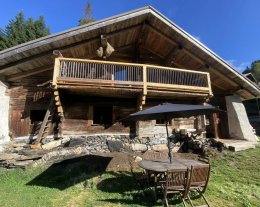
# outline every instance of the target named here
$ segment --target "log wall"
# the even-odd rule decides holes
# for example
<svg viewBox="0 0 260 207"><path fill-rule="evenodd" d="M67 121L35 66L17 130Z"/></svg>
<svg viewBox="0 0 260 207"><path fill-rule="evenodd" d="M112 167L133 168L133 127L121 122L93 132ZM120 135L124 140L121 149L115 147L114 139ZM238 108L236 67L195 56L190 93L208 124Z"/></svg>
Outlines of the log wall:
<svg viewBox="0 0 260 207"><path fill-rule="evenodd" d="M137 107L137 101L135 98L129 99L124 98L102 97L96 97L71 95L65 93L61 93L61 101L63 105L65 119L63 125L63 134L73 134L112 133L129 133L133 128L134 124L122 124L117 121L124 118L130 114L135 112ZM106 113L112 113L112 125L100 125L93 123L94 116L93 111L95 107L111 107L112 111ZM68 101L72 99L74 101Z"/></svg>
<svg viewBox="0 0 260 207"><path fill-rule="evenodd" d="M11 87L8 92L8 94L10 97L9 122L9 128L11 137L16 137L29 135L31 126L30 111L33 110L46 110L49 104L52 93L50 88L44 87L37 87L37 85L44 83L52 78L52 71L48 72L40 73L39 74L23 78L16 82L12 82Z"/></svg>

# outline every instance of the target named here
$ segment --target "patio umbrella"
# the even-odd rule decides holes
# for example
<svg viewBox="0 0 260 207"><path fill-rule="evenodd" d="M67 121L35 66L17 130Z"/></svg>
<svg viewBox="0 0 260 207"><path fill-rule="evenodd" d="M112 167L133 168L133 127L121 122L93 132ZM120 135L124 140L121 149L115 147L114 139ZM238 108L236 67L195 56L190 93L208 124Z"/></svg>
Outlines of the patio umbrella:
<svg viewBox="0 0 260 207"><path fill-rule="evenodd" d="M192 105L178 104L164 103L132 114L131 114L127 117L121 120L124 121L140 121L151 120L162 119L166 120L166 127L168 146L170 162L172 161L172 152L173 144L169 138L169 134L168 130L167 121L171 120L173 118L188 117L202 115L209 114L220 111L220 110L215 107L211 105Z"/></svg>

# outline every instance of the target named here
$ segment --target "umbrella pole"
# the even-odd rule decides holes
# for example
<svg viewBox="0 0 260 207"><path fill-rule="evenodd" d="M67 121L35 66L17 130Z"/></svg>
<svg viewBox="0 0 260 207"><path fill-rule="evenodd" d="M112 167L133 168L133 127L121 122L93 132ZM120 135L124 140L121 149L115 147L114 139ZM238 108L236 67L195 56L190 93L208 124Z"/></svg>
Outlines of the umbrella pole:
<svg viewBox="0 0 260 207"><path fill-rule="evenodd" d="M169 138L168 126L167 122L168 123L166 120L166 130L167 134L168 148L168 154L170 161L171 164L172 162L172 146L171 142Z"/></svg>

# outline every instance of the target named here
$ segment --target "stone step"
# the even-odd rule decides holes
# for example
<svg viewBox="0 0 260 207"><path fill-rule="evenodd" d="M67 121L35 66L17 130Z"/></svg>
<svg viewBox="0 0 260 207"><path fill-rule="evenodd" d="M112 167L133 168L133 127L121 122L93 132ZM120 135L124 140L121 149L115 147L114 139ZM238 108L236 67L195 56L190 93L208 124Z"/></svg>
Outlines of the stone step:
<svg viewBox="0 0 260 207"><path fill-rule="evenodd" d="M255 149L255 145L251 145L247 144L248 145L243 145L229 146L229 149L232 151L236 152L245 150L250 149Z"/></svg>
<svg viewBox="0 0 260 207"><path fill-rule="evenodd" d="M230 150L235 152L249 149L254 149L255 147L258 143L259 142L253 142L241 140L223 139L219 139L219 141L223 143L226 148Z"/></svg>

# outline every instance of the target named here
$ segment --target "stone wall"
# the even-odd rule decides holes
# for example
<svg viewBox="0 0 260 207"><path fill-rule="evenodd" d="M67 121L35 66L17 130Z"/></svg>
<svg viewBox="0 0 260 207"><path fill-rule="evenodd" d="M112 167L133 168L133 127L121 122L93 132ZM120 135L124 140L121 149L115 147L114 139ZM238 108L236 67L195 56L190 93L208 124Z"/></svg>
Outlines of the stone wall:
<svg viewBox="0 0 260 207"><path fill-rule="evenodd" d="M129 135L125 134L121 135L106 135L102 134L98 135L94 135L68 136L70 140L68 147L74 147L78 145L81 146L83 145L90 153L105 152L114 151L126 150L141 151L152 150L150 149L159 150L163 150L167 149L167 140L166 136L158 136L143 138L133 137ZM115 147L118 146L118 149L112 149L113 147L117 148Z"/></svg>
<svg viewBox="0 0 260 207"><path fill-rule="evenodd" d="M136 122L136 132L138 137L155 137L153 136L160 137L166 137L166 128L165 124L156 124L156 120L152 120L150 121L142 121ZM187 118L176 118L172 120L172 125L168 126L168 129L169 135L171 134L173 129L187 129L188 131L193 129L205 131L205 128L204 119L201 118L205 116L198 116L197 118L193 117Z"/></svg>
<svg viewBox="0 0 260 207"><path fill-rule="evenodd" d="M150 121L137 121L136 124L136 133L138 137L146 137L161 136L165 136L166 138L166 129L165 125L156 125L156 120L152 120ZM170 134L172 131L172 127L170 126L168 128Z"/></svg>
<svg viewBox="0 0 260 207"><path fill-rule="evenodd" d="M2 143L9 140L9 128L8 124L9 110L9 96L6 95L6 91L7 87L0 81L0 143Z"/></svg>

